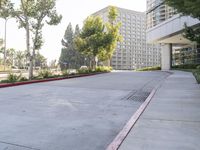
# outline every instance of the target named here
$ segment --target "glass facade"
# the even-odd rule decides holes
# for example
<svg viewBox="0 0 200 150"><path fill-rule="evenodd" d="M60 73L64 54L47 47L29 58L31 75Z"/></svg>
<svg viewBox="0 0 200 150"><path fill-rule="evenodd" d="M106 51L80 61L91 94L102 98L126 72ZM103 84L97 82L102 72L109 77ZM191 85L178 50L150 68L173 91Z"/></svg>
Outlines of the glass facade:
<svg viewBox="0 0 200 150"><path fill-rule="evenodd" d="M173 50L172 57L172 62L173 66L177 65L190 64L200 64L200 48L196 47L186 47L184 48L178 48Z"/></svg>
<svg viewBox="0 0 200 150"><path fill-rule="evenodd" d="M175 14L175 10L172 8L164 4L164 0L147 0L147 29L151 28L164 21L170 18Z"/></svg>
<svg viewBox="0 0 200 150"><path fill-rule="evenodd" d="M181 39L185 37L182 36L183 30L183 20L181 20L181 17L178 17L173 20L169 19L174 16L176 13L175 9L166 5L165 6L164 0L147 0L147 10L146 15L147 17L147 34L151 33L151 38L154 38L154 33L158 35L161 30L161 26L163 30L165 28L163 27L170 28L174 22L174 26L176 22L178 25L176 30L171 30L170 34L165 31L163 38L159 36L161 44L162 42L166 44L172 44L172 65L196 64L200 64L200 49L198 45L193 42L189 42L188 40L185 40L185 44ZM166 24L163 24L154 29L153 27L165 21ZM187 22L193 22L189 19L188 19L184 21ZM159 38L158 40L157 38L157 42L159 42ZM177 37L181 37L182 38L177 38ZM150 30L148 30L148 29L152 29Z"/></svg>

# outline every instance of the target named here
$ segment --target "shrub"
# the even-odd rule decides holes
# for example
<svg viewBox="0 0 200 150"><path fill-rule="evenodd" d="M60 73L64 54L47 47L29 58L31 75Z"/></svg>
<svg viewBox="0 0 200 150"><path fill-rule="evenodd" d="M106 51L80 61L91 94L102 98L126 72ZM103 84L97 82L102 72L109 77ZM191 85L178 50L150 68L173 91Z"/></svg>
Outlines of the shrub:
<svg viewBox="0 0 200 150"><path fill-rule="evenodd" d="M112 71L112 67L106 66L99 66L95 68L95 72L108 72Z"/></svg>
<svg viewBox="0 0 200 150"><path fill-rule="evenodd" d="M198 83L200 83L200 70L195 70L194 72L193 70L193 75L194 75Z"/></svg>
<svg viewBox="0 0 200 150"><path fill-rule="evenodd" d="M63 70L62 73L63 76L68 76L69 75L69 71L67 70Z"/></svg>
<svg viewBox="0 0 200 150"><path fill-rule="evenodd" d="M29 80L25 77L22 77L22 74L21 73L18 75L11 73L10 72L6 80L2 80L1 83L12 83L22 81L26 81Z"/></svg>
<svg viewBox="0 0 200 150"><path fill-rule="evenodd" d="M4 65L0 65L0 72L3 71L1 72L7 71L11 71L11 67L7 66L5 67L5 71L4 69Z"/></svg>
<svg viewBox="0 0 200 150"><path fill-rule="evenodd" d="M25 77L22 77L18 80L21 81L27 81L29 80Z"/></svg>
<svg viewBox="0 0 200 150"><path fill-rule="evenodd" d="M20 77L21 79L21 73L19 76L15 74L11 73L10 72L7 78L7 81L11 83L13 83L19 81Z"/></svg>
<svg viewBox="0 0 200 150"><path fill-rule="evenodd" d="M172 66L172 68L179 69L196 69L198 65L199 67L199 64L198 64L181 64L183 65L178 65Z"/></svg>
<svg viewBox="0 0 200 150"><path fill-rule="evenodd" d="M196 68L196 69L200 70L200 66L199 64Z"/></svg>
<svg viewBox="0 0 200 150"><path fill-rule="evenodd" d="M80 68L79 70L78 68L78 73L81 74L85 74L90 73L90 70L87 68Z"/></svg>
<svg viewBox="0 0 200 150"><path fill-rule="evenodd" d="M44 78L49 78L53 76L52 72L50 70L44 69L46 70L40 70L38 74L39 77Z"/></svg>
<svg viewBox="0 0 200 150"><path fill-rule="evenodd" d="M7 79L5 80L1 80L1 83L10 83Z"/></svg>
<svg viewBox="0 0 200 150"><path fill-rule="evenodd" d="M91 73L95 73L97 71L94 69L90 69L92 68L88 69L88 72Z"/></svg>
<svg viewBox="0 0 200 150"><path fill-rule="evenodd" d="M139 71L150 71L161 70L161 67L159 66L155 66L153 67L149 67L138 69L136 70Z"/></svg>

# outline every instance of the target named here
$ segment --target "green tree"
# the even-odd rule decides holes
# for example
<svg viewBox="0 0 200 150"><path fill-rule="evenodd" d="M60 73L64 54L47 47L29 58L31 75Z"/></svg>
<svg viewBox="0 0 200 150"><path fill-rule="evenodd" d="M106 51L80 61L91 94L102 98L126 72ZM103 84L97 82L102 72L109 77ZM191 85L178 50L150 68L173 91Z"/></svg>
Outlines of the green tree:
<svg viewBox="0 0 200 150"><path fill-rule="evenodd" d="M105 39L107 35L105 31L105 26L101 18L99 17L95 17L89 16L85 21L81 32L79 36L79 37L76 38L75 43L77 49L82 53L89 57L91 57L92 55L93 61L93 67L95 62L95 66L97 66L98 57L105 49L107 45L108 40L107 42Z"/></svg>
<svg viewBox="0 0 200 150"><path fill-rule="evenodd" d="M57 60L51 60L50 65L51 70L52 69L56 69L57 67Z"/></svg>
<svg viewBox="0 0 200 150"><path fill-rule="evenodd" d="M16 63L15 63L17 67L21 69L25 67L24 61L25 57L24 51L16 51L15 59Z"/></svg>
<svg viewBox="0 0 200 150"><path fill-rule="evenodd" d="M60 66L63 71L63 69L72 68L80 68L81 65L84 65L84 56L75 48L74 39L79 36L80 32L79 26L77 25L76 24L75 31L74 33L73 30L71 23L69 23L65 32L64 36L62 40L62 44L63 48L62 48L60 57L59 62Z"/></svg>
<svg viewBox="0 0 200 150"><path fill-rule="evenodd" d="M183 35L185 37L191 41L193 41L197 43L198 44L200 44L200 27L192 28L193 27L188 27L186 23L185 25L185 31Z"/></svg>
<svg viewBox="0 0 200 150"><path fill-rule="evenodd" d="M62 16L57 14L55 6L56 0L36 0L38 1L30 0L21 0L21 4L19 9L13 10L13 14L17 19L19 23L19 27L24 28L26 31L26 45L29 57L29 78L30 80L33 76L33 61L35 57L35 50L39 50L41 47L43 42L42 39L42 29L46 22L49 25L56 25L61 22ZM32 54L30 51L30 31L33 35L32 39L33 41L33 45Z"/></svg>
<svg viewBox="0 0 200 150"><path fill-rule="evenodd" d="M5 4L6 6L7 1L8 0L0 0L0 8L2 8Z"/></svg>
<svg viewBox="0 0 200 150"><path fill-rule="evenodd" d="M12 49L7 49L6 54L7 58L6 61L6 65L11 66L15 65L14 64L14 61L16 52L15 49L11 48Z"/></svg>
<svg viewBox="0 0 200 150"><path fill-rule="evenodd" d="M73 46L75 51L76 61L76 68L81 68L79 67L85 65L89 65L88 61L89 59L90 58L86 58L88 57L84 55L79 52L77 48L76 50L76 47L74 43L74 39L76 39L80 34L80 29L78 23L75 28L75 32L73 38Z"/></svg>
<svg viewBox="0 0 200 150"><path fill-rule="evenodd" d="M94 62L94 58L98 58L98 60L102 61L109 60L109 64L110 66L111 59L116 47L118 41L119 42L120 42L122 38L119 32L120 27L122 23L116 22L116 19L118 15L117 9L114 7L110 7L109 9L108 18L108 22L104 24L102 20L99 16L95 17L88 17L84 23L82 30L79 36L76 38L75 43L78 50L88 56L93 58L93 62Z"/></svg>
<svg viewBox="0 0 200 150"><path fill-rule="evenodd" d="M9 1L11 0L7 0L6 2L5 0L0 10L0 17L4 19L5 24L4 29L4 71L5 69L6 63L6 59L7 55L6 57L7 51L6 53L7 43L7 22L8 20L11 16L11 11L13 7L13 4Z"/></svg>
<svg viewBox="0 0 200 150"><path fill-rule="evenodd" d="M78 37L80 34L80 29L78 23L75 28L75 30L74 37Z"/></svg>
<svg viewBox="0 0 200 150"><path fill-rule="evenodd" d="M200 5L200 1L198 0L165 0L166 4L176 9L177 12L182 14L183 15L191 16L200 20L200 11L199 7ZM194 27L196 28L190 27L188 27L186 23L185 26L185 30L184 37L192 41L198 42L196 43L200 44L200 26Z"/></svg>
<svg viewBox="0 0 200 150"><path fill-rule="evenodd" d="M47 65L47 60L44 56L39 53L39 51L38 51L35 56L35 67L45 68Z"/></svg>
<svg viewBox="0 0 200 150"><path fill-rule="evenodd" d="M64 37L62 40L62 42L63 46L67 47L70 43L71 45L73 41L73 33L74 35L72 25L73 24L69 23L65 32Z"/></svg>
<svg viewBox="0 0 200 150"><path fill-rule="evenodd" d="M31 19L30 18L32 17L32 13L31 13L33 9L33 1L31 0L20 0L20 7L18 8L12 9L12 13L13 17L16 17L17 21L19 24L19 28L24 28L26 32L26 46L27 56L29 60L29 61L33 61L31 60L30 43L30 23ZM29 66L29 79L31 79L32 78L31 69ZM19 51L18 54L20 53ZM21 60L17 61L18 62Z"/></svg>
<svg viewBox="0 0 200 150"><path fill-rule="evenodd" d="M33 39L32 37L33 43L33 48L32 59L36 58L35 57L35 51L40 49L43 43L42 38L42 27L44 26L45 22L49 25L55 25L59 24L62 18L62 16L57 14L55 7L56 0L37 0L34 5L34 10L33 14L34 14L33 18L31 22L32 32L34 35ZM30 66L30 68L33 68L33 61L31 61ZM30 72L33 73L33 71Z"/></svg>
<svg viewBox="0 0 200 150"><path fill-rule="evenodd" d="M119 43L122 39L122 35L121 37L119 30L120 32L121 22L116 21L118 14L117 8L113 6L111 6L109 10L108 17L109 20L107 24L106 25L108 34L107 35L106 40L110 42L106 43L108 44L106 48L106 53L104 54L105 56L106 54L105 59L107 55L107 58L109 62L109 67L111 64L111 59L114 52L116 48L117 44L118 41Z"/></svg>
<svg viewBox="0 0 200 150"><path fill-rule="evenodd" d="M73 31L71 23L69 23L66 30L63 38L61 42L62 42L62 44L63 48L62 48L60 57L59 59L59 63L62 70L71 67L71 65L73 61L74 57L73 59Z"/></svg>

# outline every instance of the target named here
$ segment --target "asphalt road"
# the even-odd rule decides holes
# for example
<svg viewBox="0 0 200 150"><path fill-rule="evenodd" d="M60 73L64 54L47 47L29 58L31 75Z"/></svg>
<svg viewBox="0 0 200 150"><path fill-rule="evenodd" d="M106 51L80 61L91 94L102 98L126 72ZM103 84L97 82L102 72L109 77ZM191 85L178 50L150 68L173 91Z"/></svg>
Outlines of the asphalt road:
<svg viewBox="0 0 200 150"><path fill-rule="evenodd" d="M116 72L88 77L71 79L49 82L34 84L20 86L0 89L0 150L28 150L32 149L43 150L104 150L108 145L112 141L128 120L142 103L142 94L148 93L168 74L164 72ZM131 97L136 92L136 96ZM139 100L134 100L134 98L139 98Z"/></svg>

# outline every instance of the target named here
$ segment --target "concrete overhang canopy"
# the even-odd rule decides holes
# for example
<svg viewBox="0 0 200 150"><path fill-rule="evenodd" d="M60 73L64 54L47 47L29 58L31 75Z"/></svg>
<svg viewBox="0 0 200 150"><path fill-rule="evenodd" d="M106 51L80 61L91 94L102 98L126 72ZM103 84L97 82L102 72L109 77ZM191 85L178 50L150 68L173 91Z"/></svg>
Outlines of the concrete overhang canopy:
<svg viewBox="0 0 200 150"><path fill-rule="evenodd" d="M159 24L152 28L147 30L147 42L150 43L175 43L188 44L192 42L184 38L182 34L183 34L184 29L184 25L186 22L188 26L195 26L193 27L200 25L200 21L189 16L181 16L178 14L171 18Z"/></svg>
<svg viewBox="0 0 200 150"><path fill-rule="evenodd" d="M182 33L179 34L173 35L172 35L168 37L166 37L157 41L159 43L175 43L186 44L190 44L191 42L191 41L183 37Z"/></svg>

